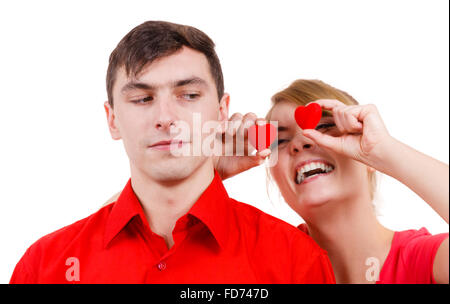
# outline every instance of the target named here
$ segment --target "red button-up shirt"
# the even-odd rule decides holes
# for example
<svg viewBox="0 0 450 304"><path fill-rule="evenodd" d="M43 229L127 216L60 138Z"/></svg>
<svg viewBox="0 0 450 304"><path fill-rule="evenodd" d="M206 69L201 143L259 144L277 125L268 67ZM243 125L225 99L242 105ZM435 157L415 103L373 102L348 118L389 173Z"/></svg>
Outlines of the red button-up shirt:
<svg viewBox="0 0 450 304"><path fill-rule="evenodd" d="M30 246L15 268L10 283L335 283L333 272L327 254L308 236L294 227L251 206L229 198L216 171L212 182L189 211L177 221L173 233L174 244L169 250L163 238L151 231L140 203L132 188L130 179L116 202L105 206L90 216L43 237Z"/></svg>

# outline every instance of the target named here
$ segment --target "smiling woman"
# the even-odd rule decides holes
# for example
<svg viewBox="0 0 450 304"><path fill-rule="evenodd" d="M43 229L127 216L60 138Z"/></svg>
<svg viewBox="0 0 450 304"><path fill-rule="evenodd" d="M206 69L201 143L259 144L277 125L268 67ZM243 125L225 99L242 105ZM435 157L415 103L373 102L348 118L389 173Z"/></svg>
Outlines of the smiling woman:
<svg viewBox="0 0 450 304"><path fill-rule="evenodd" d="M319 80L296 80L289 87L275 94L272 98L274 105L268 112L266 116L266 121L274 120L273 113L275 109L275 105L279 105L284 107L303 106L315 100L327 98L339 100L346 105L358 105L359 103L352 96L345 92L337 89ZM333 136L339 136L339 130L336 125L332 112L326 109L322 109L322 118L315 129L323 133ZM279 120L279 128L280 134L277 145L286 146L289 140L289 136L282 136L287 135L294 134L299 131L297 123L291 126L291 129L283 126L283 120ZM373 199L376 186L376 172L370 168L367 168L367 176L369 183L371 200Z"/></svg>
<svg viewBox="0 0 450 304"><path fill-rule="evenodd" d="M277 164L270 168L269 176L273 178L286 202L306 221L297 228L312 236L329 254L335 274L337 283L449 283L449 252L448 233L432 235L424 228L417 230L395 231L386 228L378 222L372 206L376 182L376 171L387 174L403 183L422 198L448 223L449 201L448 166L405 145L390 136L375 106L371 105L361 105L350 95L319 80L297 80L284 90L275 94L272 99L273 105L266 117L267 121L278 120L280 128L278 144L271 153L279 158ZM315 130L302 130L293 116L297 107L305 105L313 101L317 102L325 112Z"/></svg>

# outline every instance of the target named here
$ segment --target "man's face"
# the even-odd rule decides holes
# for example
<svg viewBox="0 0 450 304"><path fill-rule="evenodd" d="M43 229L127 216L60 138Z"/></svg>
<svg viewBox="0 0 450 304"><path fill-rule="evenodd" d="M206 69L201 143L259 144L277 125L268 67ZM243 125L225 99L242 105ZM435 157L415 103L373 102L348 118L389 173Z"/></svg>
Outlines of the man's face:
<svg viewBox="0 0 450 304"><path fill-rule="evenodd" d="M161 182L179 181L188 177L197 169L211 159L206 156L175 156L174 150L187 148L193 151L193 138L201 133L201 129L197 128L193 131L194 119L194 113L201 118L201 127L205 121L226 121L228 114L228 104L229 96L225 94L219 104L215 83L212 77L207 59L202 53L189 48L184 47L172 55L155 60L149 65L135 78L127 77L123 67L117 71L116 81L113 88L114 110L105 101L105 107L110 131L113 139L122 139L130 161L132 173L138 171L153 180ZM183 143L168 145L167 141L180 138L180 128L189 126L189 132L181 136ZM208 134L203 134L201 138L205 138Z"/></svg>

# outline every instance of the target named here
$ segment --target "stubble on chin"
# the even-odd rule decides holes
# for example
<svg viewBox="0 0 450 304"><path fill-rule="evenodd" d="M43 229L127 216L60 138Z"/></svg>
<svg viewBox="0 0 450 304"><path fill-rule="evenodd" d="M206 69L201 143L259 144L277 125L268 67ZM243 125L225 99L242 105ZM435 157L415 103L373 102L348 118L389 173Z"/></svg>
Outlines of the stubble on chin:
<svg viewBox="0 0 450 304"><path fill-rule="evenodd" d="M205 163L206 159L205 157L179 157L162 161L158 164L154 163L150 165L146 171L150 178L158 182L163 183L167 183L178 182L188 178L201 166Z"/></svg>

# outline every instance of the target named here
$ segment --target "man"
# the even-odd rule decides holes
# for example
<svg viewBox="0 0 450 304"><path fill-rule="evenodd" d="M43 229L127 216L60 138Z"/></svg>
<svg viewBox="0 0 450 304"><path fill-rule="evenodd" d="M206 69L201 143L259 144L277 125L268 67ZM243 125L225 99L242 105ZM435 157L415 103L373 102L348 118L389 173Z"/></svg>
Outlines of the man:
<svg viewBox="0 0 450 304"><path fill-rule="evenodd" d="M225 131L227 127L229 95L224 93L222 71L211 39L202 32L192 27L163 22L150 21L139 25L124 37L110 56L107 78L108 101L104 105L111 135L114 140L122 139L130 161L131 176L117 201L104 207L88 217L41 238L28 249L17 265L10 283L262 283L334 283L334 277L327 254L309 237L288 224L264 213L255 208L229 198L214 165L221 167L212 156L192 153L195 149L195 139L205 140L210 134L199 131L195 119L200 118L201 125L214 121ZM193 131L173 137L183 124ZM190 155L175 155L176 151L188 148ZM265 156L257 156L256 163ZM228 162L222 159L222 167Z"/></svg>

